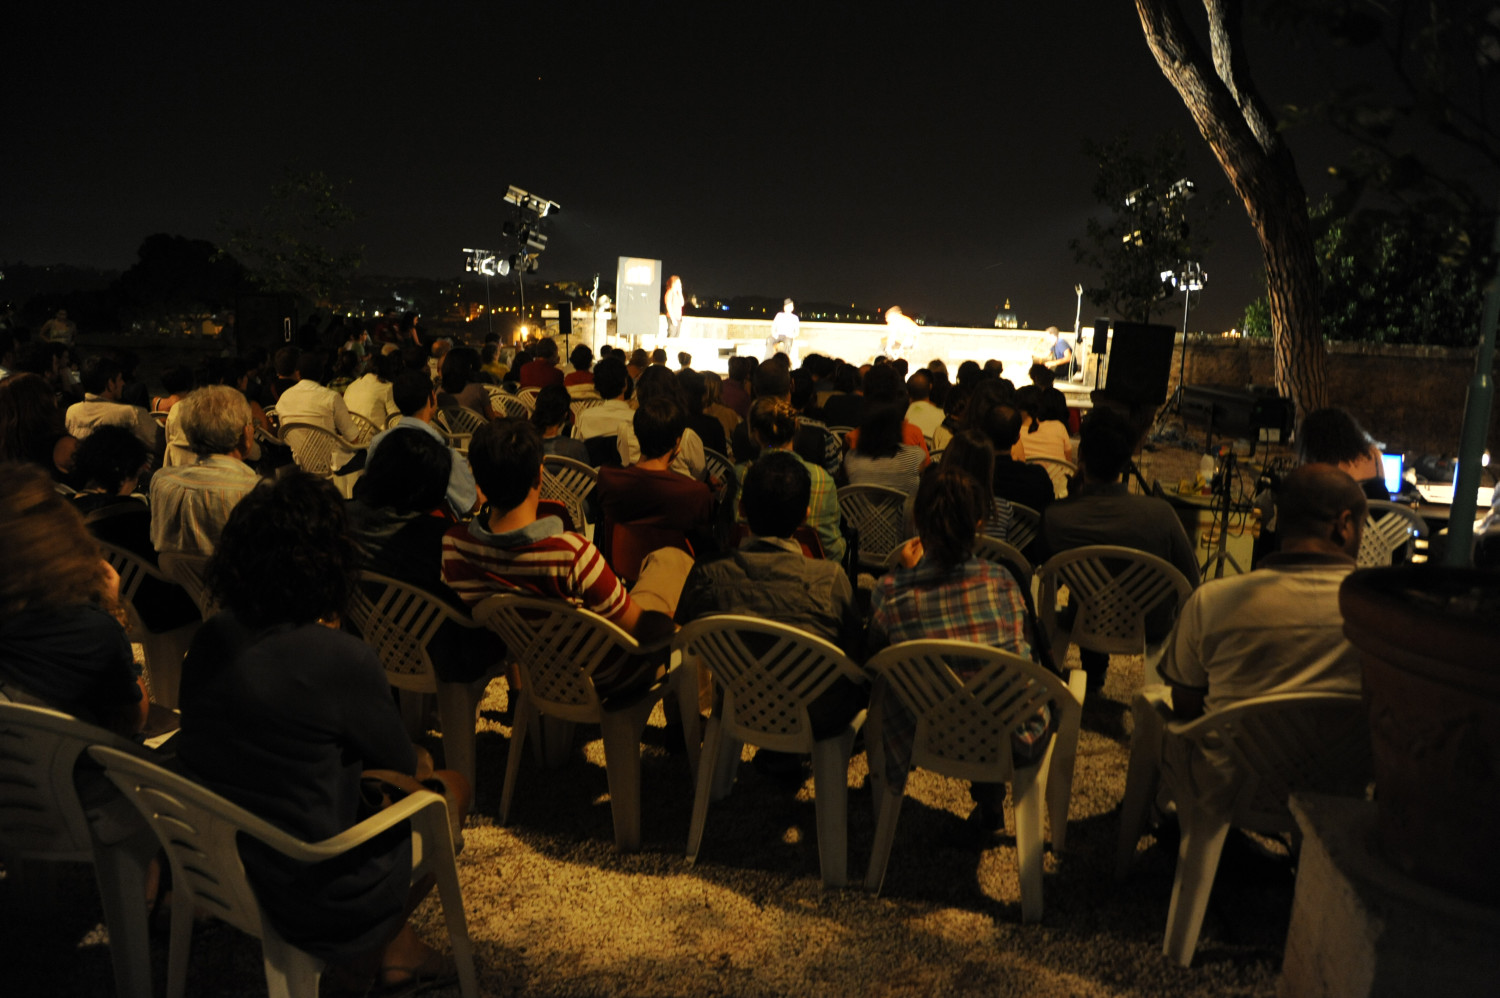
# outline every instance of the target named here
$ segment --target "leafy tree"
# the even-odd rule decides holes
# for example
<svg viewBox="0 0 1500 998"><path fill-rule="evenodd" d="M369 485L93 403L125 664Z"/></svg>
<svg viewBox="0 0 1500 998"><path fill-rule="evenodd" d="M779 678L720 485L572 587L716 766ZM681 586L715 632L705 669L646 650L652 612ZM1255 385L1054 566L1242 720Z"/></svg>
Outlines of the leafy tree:
<svg viewBox="0 0 1500 998"><path fill-rule="evenodd" d="M301 171L289 168L271 190L271 201L249 221L232 227L229 247L249 263L252 277L263 292L299 295L320 307L329 308L363 262L363 246L345 246L343 236L347 226L357 218L357 213L341 199L348 182L335 182L321 171Z"/></svg>
<svg viewBox="0 0 1500 998"><path fill-rule="evenodd" d="M1247 306L1242 322L1242 331L1245 336L1258 339L1265 339L1271 336L1271 320L1268 300L1262 296L1255 299Z"/></svg>
<svg viewBox="0 0 1500 998"><path fill-rule="evenodd" d="M155 314L186 313L216 309L230 304L243 288L246 278L244 267L233 257L223 253L210 242L159 233L146 238L137 251L138 261L119 278L118 287L124 299L143 312Z"/></svg>
<svg viewBox="0 0 1500 998"><path fill-rule="evenodd" d="M1163 133L1146 153L1133 150L1128 136L1121 135L1105 142L1085 142L1084 153L1095 160L1099 169L1092 191L1096 200L1112 212L1106 219L1089 218L1084 238L1069 241L1075 260L1100 272L1100 285L1085 292L1092 302L1130 320L1144 322L1173 303L1173 287L1159 275L1200 254L1202 246L1194 243L1193 232L1202 232L1208 212L1205 199L1192 200L1191 184L1183 185L1187 159L1180 141L1170 133Z"/></svg>

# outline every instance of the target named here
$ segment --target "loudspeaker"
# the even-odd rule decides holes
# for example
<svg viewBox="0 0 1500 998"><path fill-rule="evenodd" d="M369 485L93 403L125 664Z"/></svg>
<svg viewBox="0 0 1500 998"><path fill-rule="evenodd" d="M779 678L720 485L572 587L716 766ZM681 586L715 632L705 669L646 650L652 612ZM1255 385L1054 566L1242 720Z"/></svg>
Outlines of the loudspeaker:
<svg viewBox="0 0 1500 998"><path fill-rule="evenodd" d="M1175 333L1175 328L1170 325L1116 322L1114 329L1103 392L1108 397L1121 402L1160 405L1166 401Z"/></svg>
<svg viewBox="0 0 1500 998"><path fill-rule="evenodd" d="M1097 317L1093 323L1093 334L1090 344L1090 351L1098 356L1107 353L1109 332L1111 321L1108 317Z"/></svg>

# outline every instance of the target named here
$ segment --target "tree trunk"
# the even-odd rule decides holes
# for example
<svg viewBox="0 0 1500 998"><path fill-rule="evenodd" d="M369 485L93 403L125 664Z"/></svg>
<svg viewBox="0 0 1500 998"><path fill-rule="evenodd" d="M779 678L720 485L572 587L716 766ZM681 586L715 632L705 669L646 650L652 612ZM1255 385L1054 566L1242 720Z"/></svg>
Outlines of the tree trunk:
<svg viewBox="0 0 1500 998"><path fill-rule="evenodd" d="M1326 405L1326 363L1320 307L1320 277L1307 214L1307 200L1292 158L1244 73L1244 56L1239 35L1239 0L1202 0L1209 18L1213 52L1211 60L1190 33L1176 0L1135 0L1146 40L1161 70L1179 94L1242 202L1260 241L1266 273L1273 342L1276 388L1295 403L1298 416Z"/></svg>

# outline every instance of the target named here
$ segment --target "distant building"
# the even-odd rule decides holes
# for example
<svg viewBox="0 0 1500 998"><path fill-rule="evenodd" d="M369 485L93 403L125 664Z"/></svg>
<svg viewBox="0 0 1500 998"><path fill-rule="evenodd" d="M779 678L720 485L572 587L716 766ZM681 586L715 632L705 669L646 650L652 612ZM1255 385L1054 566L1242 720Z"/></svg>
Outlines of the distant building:
<svg viewBox="0 0 1500 998"><path fill-rule="evenodd" d="M1000 309L995 318L994 323L995 328L1010 329L1020 328L1020 322L1016 312L1012 310L1009 299L1006 299L1004 306Z"/></svg>

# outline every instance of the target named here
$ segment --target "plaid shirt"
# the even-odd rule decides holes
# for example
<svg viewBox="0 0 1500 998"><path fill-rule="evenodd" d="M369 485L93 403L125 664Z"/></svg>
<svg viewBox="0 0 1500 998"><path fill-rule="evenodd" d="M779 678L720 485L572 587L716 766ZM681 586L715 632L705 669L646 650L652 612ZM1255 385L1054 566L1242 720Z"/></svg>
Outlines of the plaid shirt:
<svg viewBox="0 0 1500 998"><path fill-rule="evenodd" d="M843 562L846 546L840 527L841 514L837 494L837 488L831 475L819 466L806 460L795 452L791 452L807 471L811 479L808 524L817 533L826 561ZM751 463L746 462L736 466L737 479L742 485ZM744 522L745 518L736 508L736 522Z"/></svg>
<svg viewBox="0 0 1500 998"><path fill-rule="evenodd" d="M234 506L261 481L258 474L242 462L227 455L202 455L195 464L160 469L152 478L150 492L152 544L159 553L177 552L211 555Z"/></svg>

